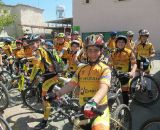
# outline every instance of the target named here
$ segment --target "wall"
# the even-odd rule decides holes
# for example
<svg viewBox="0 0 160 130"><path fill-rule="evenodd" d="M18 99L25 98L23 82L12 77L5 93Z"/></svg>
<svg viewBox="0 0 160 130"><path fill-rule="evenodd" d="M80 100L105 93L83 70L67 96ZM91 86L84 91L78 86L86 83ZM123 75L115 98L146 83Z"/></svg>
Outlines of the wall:
<svg viewBox="0 0 160 130"><path fill-rule="evenodd" d="M10 13L16 16L15 21L15 23L11 25L10 25L7 27L5 27L5 32L7 32L9 36L17 37L23 35L23 34L26 30L27 29L29 30L28 33L44 33L44 29L35 28L31 29L30 27L19 26L22 25L28 25L43 26L47 26L45 22L44 24L43 16L42 13L43 15L43 10L38 8L32 7L31 6L18 4L18 5L13 6L7 5L3 6L3 8L9 10ZM49 30L45 31L45 32L49 32L47 31Z"/></svg>
<svg viewBox="0 0 160 130"><path fill-rule="evenodd" d="M160 34L160 14L159 16L160 8L160 0L127 0L123 1L113 0L90 0L91 3L87 4L83 4L85 3L81 2L85 0L73 0L73 25L79 25L81 28L81 32L108 32L113 30L116 31L121 31L132 30L136 33L135 38L136 39L138 34L138 30L144 28L148 29L150 32L150 40L154 43L155 47L156 48L160 48L159 38Z"/></svg>

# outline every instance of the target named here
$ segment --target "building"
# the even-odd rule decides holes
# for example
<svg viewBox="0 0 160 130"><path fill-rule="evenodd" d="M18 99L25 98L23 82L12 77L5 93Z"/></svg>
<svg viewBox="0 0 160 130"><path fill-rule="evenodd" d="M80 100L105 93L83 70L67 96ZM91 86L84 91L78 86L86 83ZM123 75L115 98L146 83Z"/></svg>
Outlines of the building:
<svg viewBox="0 0 160 130"><path fill-rule="evenodd" d="M64 32L65 33L67 31L71 32L72 30L73 18L62 18L64 19L60 19L48 21L45 23L48 23L48 26L53 27L53 29L52 27L53 32Z"/></svg>
<svg viewBox="0 0 160 130"><path fill-rule="evenodd" d="M150 31L150 39L154 44L156 49L160 48L159 38L160 34L160 14L159 16L160 8L160 1L158 0L73 0L73 25L76 26L80 26L80 29L82 34L88 32L100 32L121 31L126 31L131 30L135 32L136 33L135 37L135 41L137 39L139 30L145 28Z"/></svg>
<svg viewBox="0 0 160 130"><path fill-rule="evenodd" d="M43 9L38 8L27 5L19 4L15 5L4 5L3 8L9 11L9 13L14 15L16 16L15 21L15 23L7 27L5 27L3 32L7 32L9 36L17 37L24 34L25 33L44 33L46 28L47 28L47 24L44 22L43 17ZM51 30L50 31L51 33Z"/></svg>

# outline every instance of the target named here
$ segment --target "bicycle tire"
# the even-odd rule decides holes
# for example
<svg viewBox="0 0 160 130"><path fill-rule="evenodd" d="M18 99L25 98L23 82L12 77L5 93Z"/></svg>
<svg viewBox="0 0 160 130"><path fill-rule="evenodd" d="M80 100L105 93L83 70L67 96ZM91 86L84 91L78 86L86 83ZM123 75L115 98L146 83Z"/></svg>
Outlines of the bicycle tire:
<svg viewBox="0 0 160 130"><path fill-rule="evenodd" d="M11 75L8 71L1 71L0 74L1 77L2 75L2 83L6 85L5 86L9 91L9 89L11 85L12 76Z"/></svg>
<svg viewBox="0 0 160 130"><path fill-rule="evenodd" d="M8 91L5 86L1 83L0 84L0 111L2 111L8 107L9 103L9 96ZM3 102L3 97L5 97L5 99ZM4 104L3 105L3 103L4 103ZM1 107L1 105L2 105L2 106Z"/></svg>
<svg viewBox="0 0 160 130"><path fill-rule="evenodd" d="M160 129L160 117L154 117L154 118L152 118L144 122L142 125L141 125L139 130L159 130ZM159 124L158 126L156 126L156 124L155 123L158 123ZM154 125L152 126L152 125ZM149 127L150 127L150 128ZM156 128L157 127L157 128Z"/></svg>
<svg viewBox="0 0 160 130"><path fill-rule="evenodd" d="M40 92L38 89L39 88L28 88L24 90L22 94L22 97L24 104L32 110L38 113L42 113L40 114L44 113L42 101L40 98L41 93ZM33 101L31 101L32 96L34 98L36 99ZM29 102L30 101L32 102Z"/></svg>
<svg viewBox="0 0 160 130"><path fill-rule="evenodd" d="M7 121L2 117L0 115L0 130L12 130L12 129L9 125Z"/></svg>
<svg viewBox="0 0 160 130"><path fill-rule="evenodd" d="M116 123L116 130L127 130L131 130L132 128L132 117L130 112L130 108L126 105L124 104L120 104L122 105L119 105L116 109L114 113L113 118L125 127L125 129L124 128L120 126ZM127 116L125 118L127 118L127 120L127 121L125 119L122 120L124 121L122 122L121 116L123 116L123 118L125 117L124 116ZM122 113L120 112L123 112L124 110L124 113L123 114L126 114L124 115L121 115ZM126 123L128 120L128 124L126 124ZM117 129L117 126L119 126L119 128Z"/></svg>
<svg viewBox="0 0 160 130"><path fill-rule="evenodd" d="M133 87L131 86L135 83L134 82L138 81L138 78L140 81L140 76L138 76L132 79L131 83L130 84L130 94L132 99L137 103L141 105L150 105L154 104L158 101L160 92L160 89L157 82L154 78L149 75L144 75L144 78L147 78L151 80L151 83L155 84L153 86L152 84L152 89L154 86L154 90L152 90L152 92L154 96L153 98L149 98L146 91L143 92L135 91L135 93L133 93L132 89Z"/></svg>

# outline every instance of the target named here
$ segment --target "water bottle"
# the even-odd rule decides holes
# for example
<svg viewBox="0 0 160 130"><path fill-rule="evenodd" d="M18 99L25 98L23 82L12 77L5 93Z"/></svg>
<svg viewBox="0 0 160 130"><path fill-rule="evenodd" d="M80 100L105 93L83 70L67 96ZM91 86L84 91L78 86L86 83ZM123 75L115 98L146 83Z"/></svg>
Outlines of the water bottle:
<svg viewBox="0 0 160 130"><path fill-rule="evenodd" d="M140 69L143 69L143 62L140 62Z"/></svg>

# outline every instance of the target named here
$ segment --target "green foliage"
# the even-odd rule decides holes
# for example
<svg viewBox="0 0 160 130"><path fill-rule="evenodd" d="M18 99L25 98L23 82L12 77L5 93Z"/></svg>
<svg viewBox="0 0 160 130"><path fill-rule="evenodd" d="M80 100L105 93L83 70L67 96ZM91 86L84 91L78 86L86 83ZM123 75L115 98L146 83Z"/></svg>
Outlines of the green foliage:
<svg viewBox="0 0 160 130"><path fill-rule="evenodd" d="M15 16L10 14L8 10L2 9L0 11L0 31L6 26L10 25L10 24L14 23ZM2 0L0 0L0 7L3 7L3 3Z"/></svg>

